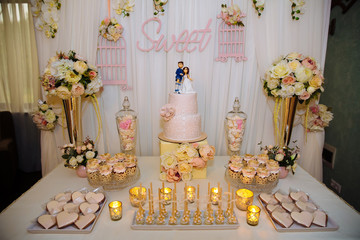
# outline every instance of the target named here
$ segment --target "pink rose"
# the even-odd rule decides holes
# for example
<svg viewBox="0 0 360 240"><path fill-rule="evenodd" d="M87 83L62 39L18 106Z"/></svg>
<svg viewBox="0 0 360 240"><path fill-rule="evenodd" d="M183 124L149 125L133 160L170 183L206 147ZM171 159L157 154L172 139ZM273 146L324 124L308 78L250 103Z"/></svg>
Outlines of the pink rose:
<svg viewBox="0 0 360 240"><path fill-rule="evenodd" d="M196 149L200 148L199 147L199 143L195 142L196 143L192 143L192 146Z"/></svg>
<svg viewBox="0 0 360 240"><path fill-rule="evenodd" d="M172 183L174 182L178 182L182 179L181 178L180 174L177 169L168 169L167 172L167 181Z"/></svg>
<svg viewBox="0 0 360 240"><path fill-rule="evenodd" d="M312 70L314 70L318 67L316 67L316 62L312 59L308 57L306 58L302 61L302 65Z"/></svg>
<svg viewBox="0 0 360 240"><path fill-rule="evenodd" d="M92 69L89 73L89 76L92 81L97 75L97 72L93 70Z"/></svg>
<svg viewBox="0 0 360 240"><path fill-rule="evenodd" d="M176 110L175 109L172 104L167 104L163 106L160 110L160 116L166 121L168 121L172 119L175 115Z"/></svg>
<svg viewBox="0 0 360 240"><path fill-rule="evenodd" d="M201 158L197 157L199 158L194 158L189 162L194 166L192 167L200 168L204 168L206 165L206 161L205 161Z"/></svg>
<svg viewBox="0 0 360 240"><path fill-rule="evenodd" d="M299 97L300 100L306 100L310 97L310 93L306 91L304 91Z"/></svg>
<svg viewBox="0 0 360 240"><path fill-rule="evenodd" d="M237 129L241 129L242 128L243 120L242 119L238 119L237 121L236 119Z"/></svg>
<svg viewBox="0 0 360 240"><path fill-rule="evenodd" d="M283 84L288 85L294 84L296 80L295 79L295 78L291 76L288 76L284 78L283 77L282 82Z"/></svg>
<svg viewBox="0 0 360 240"><path fill-rule="evenodd" d="M37 113L38 114L34 114L33 117L33 122L36 124L41 124L43 120L41 116Z"/></svg>
<svg viewBox="0 0 360 240"><path fill-rule="evenodd" d="M205 146L200 147L199 151L200 155L203 159L205 161L212 160L214 158L215 152L215 147L213 146L207 145L203 145Z"/></svg>
<svg viewBox="0 0 360 240"><path fill-rule="evenodd" d="M71 90L71 94L76 97L77 96L82 96L80 95L84 94L84 86L80 83L75 84L73 85Z"/></svg>
<svg viewBox="0 0 360 240"><path fill-rule="evenodd" d="M109 25L110 21L110 18L105 18L104 20L104 24L107 25Z"/></svg>
<svg viewBox="0 0 360 240"><path fill-rule="evenodd" d="M314 120L314 125L322 127L325 127L322 125L324 125L323 121L319 118Z"/></svg>
<svg viewBox="0 0 360 240"><path fill-rule="evenodd" d="M319 113L319 109L318 105L315 105L310 107L310 111L314 114L318 114Z"/></svg>
<svg viewBox="0 0 360 240"><path fill-rule="evenodd" d="M129 129L132 122L129 118L128 120L122 121L120 122L119 126L120 128L125 130Z"/></svg>

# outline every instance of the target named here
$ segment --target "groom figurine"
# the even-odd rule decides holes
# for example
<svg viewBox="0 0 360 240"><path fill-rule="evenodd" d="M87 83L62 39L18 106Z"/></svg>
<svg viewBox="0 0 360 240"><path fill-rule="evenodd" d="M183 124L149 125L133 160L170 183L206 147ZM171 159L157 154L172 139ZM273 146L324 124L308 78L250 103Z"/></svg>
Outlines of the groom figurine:
<svg viewBox="0 0 360 240"><path fill-rule="evenodd" d="M178 63L178 69L176 71L175 88L175 93L180 94L180 90L181 86L184 73L182 67L183 69L183 63L184 62L180 61Z"/></svg>

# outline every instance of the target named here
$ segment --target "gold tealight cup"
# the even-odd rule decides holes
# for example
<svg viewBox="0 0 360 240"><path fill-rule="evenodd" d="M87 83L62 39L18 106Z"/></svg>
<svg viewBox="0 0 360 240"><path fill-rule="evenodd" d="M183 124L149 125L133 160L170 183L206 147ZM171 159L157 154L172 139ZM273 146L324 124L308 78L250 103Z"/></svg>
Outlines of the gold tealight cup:
<svg viewBox="0 0 360 240"><path fill-rule="evenodd" d="M116 221L121 219L122 217L122 202L120 201L112 201L114 202L110 202L108 206L109 206L109 211L111 220Z"/></svg>
<svg viewBox="0 0 360 240"><path fill-rule="evenodd" d="M195 200L195 192L196 190L194 186L188 186L188 188L187 186L185 190L186 192L186 198L189 203L193 203Z"/></svg>
<svg viewBox="0 0 360 240"><path fill-rule="evenodd" d="M254 205L252 205L247 208L247 223L250 225L254 226L258 225L260 215L260 211L261 211L259 207Z"/></svg>
<svg viewBox="0 0 360 240"><path fill-rule="evenodd" d="M217 205L219 201L220 194L219 193L219 189L218 187L214 187L212 188L211 189L210 196L211 202L213 205Z"/></svg>
<svg viewBox="0 0 360 240"><path fill-rule="evenodd" d="M235 200L236 205L239 210L246 211L248 207L248 206L252 205L254 196L253 192L247 189L240 189L236 191L236 202Z"/></svg>
<svg viewBox="0 0 360 240"><path fill-rule="evenodd" d="M147 195L145 187L141 187L141 189L140 191L140 187L134 187L129 190L129 196L131 204L134 207L139 207L141 203L141 205L143 205L145 204Z"/></svg>
<svg viewBox="0 0 360 240"><path fill-rule="evenodd" d="M163 201L165 205L169 205L171 203L172 197L172 189L167 187L163 187L165 188L161 188L160 193L160 199L163 200Z"/></svg>

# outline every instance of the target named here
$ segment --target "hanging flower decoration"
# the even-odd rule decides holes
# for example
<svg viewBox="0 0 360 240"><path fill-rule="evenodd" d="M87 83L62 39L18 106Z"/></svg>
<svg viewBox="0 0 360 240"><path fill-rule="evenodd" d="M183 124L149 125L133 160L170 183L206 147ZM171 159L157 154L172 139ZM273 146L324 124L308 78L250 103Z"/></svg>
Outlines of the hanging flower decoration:
<svg viewBox="0 0 360 240"><path fill-rule="evenodd" d="M71 97L75 97L84 95L87 96L95 96L95 93L99 91L102 84L100 76L99 76L95 66L90 65L73 51L69 51L67 55L61 52L50 59L44 73L40 78L45 94L54 95L59 97L62 99L67 99Z"/></svg>
<svg viewBox="0 0 360 240"><path fill-rule="evenodd" d="M266 0L253 0L253 5L255 9L257 12L258 16L262 16L261 15L264 9L265 1Z"/></svg>
<svg viewBox="0 0 360 240"><path fill-rule="evenodd" d="M32 119L33 121L37 126L40 130L51 131L53 131L59 117L55 114L52 108L44 100L44 102L40 100L38 102L38 110L32 115Z"/></svg>
<svg viewBox="0 0 360 240"><path fill-rule="evenodd" d="M291 9L291 15L293 20L299 20L299 15L302 14L303 14L304 4L305 6L305 1L303 0L290 0L291 4L292 2Z"/></svg>
<svg viewBox="0 0 360 240"><path fill-rule="evenodd" d="M113 5L114 5L113 9L115 10L118 15L123 15L123 17L125 17L130 16L130 12L131 12L135 11L133 9L135 5L135 0L113 0Z"/></svg>
<svg viewBox="0 0 360 240"><path fill-rule="evenodd" d="M61 4L60 0L31 0L31 4L32 6L31 8L33 16L37 18L36 22L35 23L35 27L40 31L44 31L46 37L49 38L55 38L55 35L57 31L58 27L57 23L59 19L58 13L61 8Z"/></svg>
<svg viewBox="0 0 360 240"><path fill-rule="evenodd" d="M309 115L307 119L307 124L306 123L305 124L306 119L307 118L303 117L303 125L305 126L307 125L307 129L308 132L324 131L324 128L329 126L329 122L333 119L333 113L332 113L330 108L325 105L321 104L315 104L315 103L309 107Z"/></svg>
<svg viewBox="0 0 360 240"><path fill-rule="evenodd" d="M160 13L164 13L165 10L163 6L167 4L168 0L153 0L155 11L154 9L154 14L155 16L159 14Z"/></svg>
<svg viewBox="0 0 360 240"><path fill-rule="evenodd" d="M297 96L300 103L309 103L311 99L316 98L318 94L324 91L323 85L324 81L324 78L315 59L309 57L305 57L297 52L293 52L275 62L268 70L265 75L264 88L268 95L269 96L277 98L287 98Z"/></svg>
<svg viewBox="0 0 360 240"><path fill-rule="evenodd" d="M242 13L238 5L234 4L230 5L232 6L228 8L226 4L222 4L221 6L222 10L221 8L220 18L228 25L231 25L244 26L242 19L243 18L247 15L243 13Z"/></svg>
<svg viewBox="0 0 360 240"><path fill-rule="evenodd" d="M102 22L101 20L101 24L99 27L99 32L101 36L110 41L112 41L116 42L120 37L122 37L123 30L124 30L121 24L119 24L115 18L105 18Z"/></svg>

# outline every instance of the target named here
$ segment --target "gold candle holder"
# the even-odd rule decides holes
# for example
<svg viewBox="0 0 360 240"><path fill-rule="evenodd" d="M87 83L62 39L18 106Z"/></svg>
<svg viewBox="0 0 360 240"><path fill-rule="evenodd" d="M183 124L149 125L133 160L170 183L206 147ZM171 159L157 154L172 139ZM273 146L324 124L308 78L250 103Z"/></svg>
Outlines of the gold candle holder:
<svg viewBox="0 0 360 240"><path fill-rule="evenodd" d="M147 197L147 192L145 187L134 187L129 190L129 196L131 204L134 207L138 207L141 205L139 204L144 205Z"/></svg>
<svg viewBox="0 0 360 240"><path fill-rule="evenodd" d="M195 199L195 194L196 190L194 186L187 186L185 190L186 194L186 198L189 203L194 203Z"/></svg>
<svg viewBox="0 0 360 240"><path fill-rule="evenodd" d="M109 211L111 220L116 221L121 219L122 217L122 202L120 201L112 201L114 202L110 202L108 206L109 206Z"/></svg>
<svg viewBox="0 0 360 240"><path fill-rule="evenodd" d="M247 223L250 225L254 226L258 225L260 215L260 211L261 211L259 207L254 205L252 205L247 208Z"/></svg>
<svg viewBox="0 0 360 240"><path fill-rule="evenodd" d="M212 188L211 189L210 196L211 202L213 205L217 205L219 202L220 192L219 194L219 189L218 187L214 187Z"/></svg>
<svg viewBox="0 0 360 240"><path fill-rule="evenodd" d="M236 191L236 205L239 210L246 211L248 207L248 206L252 205L254 196L253 192L247 189L240 189Z"/></svg>
<svg viewBox="0 0 360 240"><path fill-rule="evenodd" d="M163 201L165 205L169 205L171 203L172 197L172 189L167 187L165 187L160 190L160 197L162 201Z"/></svg>

